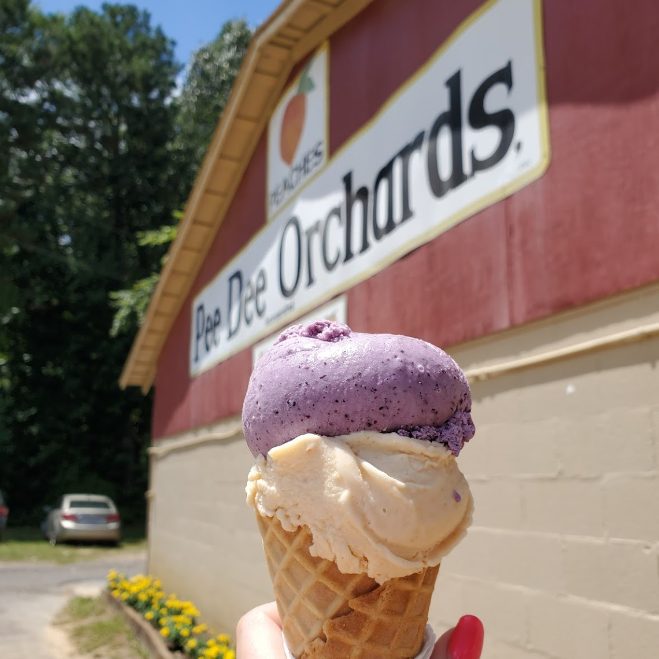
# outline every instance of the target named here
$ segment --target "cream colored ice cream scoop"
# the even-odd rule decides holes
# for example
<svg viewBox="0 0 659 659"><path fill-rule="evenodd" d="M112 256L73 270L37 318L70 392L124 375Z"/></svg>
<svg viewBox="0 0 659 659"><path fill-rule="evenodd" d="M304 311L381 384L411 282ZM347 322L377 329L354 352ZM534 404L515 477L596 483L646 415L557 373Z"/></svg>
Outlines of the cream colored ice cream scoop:
<svg viewBox="0 0 659 659"><path fill-rule="evenodd" d="M417 440L397 434L365 431L334 437L305 434L270 450L267 456L259 456L249 475L247 490L247 501L263 516L276 516L285 530L292 531L303 524L309 528L313 537L310 554L335 562L342 573L365 573L380 583L436 565L462 537L471 521L473 505L470 489L451 452L440 443Z"/></svg>

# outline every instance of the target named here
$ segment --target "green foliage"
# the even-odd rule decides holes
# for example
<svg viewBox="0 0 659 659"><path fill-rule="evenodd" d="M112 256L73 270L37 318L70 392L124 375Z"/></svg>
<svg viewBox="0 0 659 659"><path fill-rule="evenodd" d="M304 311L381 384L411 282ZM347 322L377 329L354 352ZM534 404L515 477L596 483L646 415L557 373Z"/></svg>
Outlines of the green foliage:
<svg viewBox="0 0 659 659"><path fill-rule="evenodd" d="M68 15L45 15L27 0L0 0L0 456L0 484L11 506L11 523L39 521L42 506L65 492L86 490L114 496L125 520L138 520L144 513L151 399L135 390L120 391L116 383L158 277L165 253L176 232L177 224L195 169L225 102L250 35L245 23L227 23L216 40L196 54L180 96L175 95L180 68L174 58L172 41L150 21L149 14L129 5L104 5L97 13L81 6Z"/></svg>
<svg viewBox="0 0 659 659"><path fill-rule="evenodd" d="M185 159L189 163L186 175L190 183L205 153L216 125L229 99L234 80L239 70L251 38L251 32L244 20L226 21L216 38L194 54L178 102L178 136L177 143Z"/></svg>
<svg viewBox="0 0 659 659"><path fill-rule="evenodd" d="M177 132L171 160L177 164L181 182L185 183L186 191L192 184L195 173L199 166L218 121L229 99L232 86L250 42L251 32L244 20L226 22L217 37L194 54L180 95L175 104L177 115L176 126ZM115 312L110 336L131 335L141 325L159 278L154 272L137 280L129 287L111 293L111 304ZM163 225L159 229L138 234L138 244L143 247L166 246L175 238L177 226L173 225ZM179 220L183 213L174 213L174 219Z"/></svg>
<svg viewBox="0 0 659 659"><path fill-rule="evenodd" d="M133 332L134 328L141 325L145 315L152 295L159 279L159 275L154 273L135 282L131 288L110 292L111 305L115 309L115 313L110 331L111 337Z"/></svg>
<svg viewBox="0 0 659 659"><path fill-rule="evenodd" d="M179 68L174 61L172 44L159 30L151 27L148 15L132 7L106 5L99 14L80 7L68 17L45 17L20 0L3 4L13 11L3 13L2 56L13 64L2 68L2 103L12 109L1 114L4 139L9 142L0 198L10 200L3 208L3 241L0 247L0 269L7 292L0 317L0 372L2 413L0 480L10 501L13 522L40 518L40 506L67 491L85 489L115 495L121 508L143 512L150 400L133 391L122 393L116 384L132 337L109 341L113 315L108 294L154 272L154 264L135 240L136 233L153 229L168 221L184 194L170 158L175 132L175 111L169 102ZM22 80L21 93L10 91Z"/></svg>

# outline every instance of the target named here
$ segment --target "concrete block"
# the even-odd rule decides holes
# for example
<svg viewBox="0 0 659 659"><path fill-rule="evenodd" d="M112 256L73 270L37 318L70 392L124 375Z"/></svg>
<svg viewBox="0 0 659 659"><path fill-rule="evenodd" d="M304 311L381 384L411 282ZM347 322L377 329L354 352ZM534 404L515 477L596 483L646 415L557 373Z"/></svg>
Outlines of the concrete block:
<svg viewBox="0 0 659 659"><path fill-rule="evenodd" d="M493 582L526 587L555 593L564 592L565 584L561 551L561 539L558 535L528 533L472 527L465 540L444 560L448 567L456 574Z"/></svg>
<svg viewBox="0 0 659 659"><path fill-rule="evenodd" d="M555 479L538 481L525 481L521 484L524 510L524 528L535 531L601 537L604 529L602 503L602 494L597 484L591 481Z"/></svg>
<svg viewBox="0 0 659 659"><path fill-rule="evenodd" d="M524 423L516 419L511 419L510 423L485 424L477 427L477 434L473 441L473 447L468 445L461 455L459 460L462 470L468 478L490 478L494 476L511 476L530 475L553 476L558 475L560 467L555 440L560 426L558 419L550 418Z"/></svg>
<svg viewBox="0 0 659 659"><path fill-rule="evenodd" d="M465 580L462 586L464 611L477 615L483 622L485 627L496 639L505 641L515 645L522 646L527 642L527 623L528 615L523 589L507 587L500 584L470 580Z"/></svg>
<svg viewBox="0 0 659 659"><path fill-rule="evenodd" d="M653 453L653 433L650 407L618 409L591 416L566 420L562 424L556 440L559 458L563 468L563 475L570 477L595 477L610 473L643 472L653 469L655 464Z"/></svg>
<svg viewBox="0 0 659 659"><path fill-rule="evenodd" d="M463 595L463 580L446 571L442 564L439 574L432 600L429 615L429 620L435 631L439 634L455 625L457 621L466 611Z"/></svg>
<svg viewBox="0 0 659 659"><path fill-rule="evenodd" d="M659 472L659 404L651 408L652 437L652 439L654 454L654 470Z"/></svg>
<svg viewBox="0 0 659 659"><path fill-rule="evenodd" d="M610 632L611 642L611 659L655 659L659 654L659 618L632 615L619 611L612 611Z"/></svg>
<svg viewBox="0 0 659 659"><path fill-rule="evenodd" d="M659 577L657 569L659 562L657 546L652 547L638 542L613 540L609 541L569 538L565 540L564 551L565 569L568 593L592 600L620 605L650 613L659 613Z"/></svg>
<svg viewBox="0 0 659 659"><path fill-rule="evenodd" d="M608 613L606 609L595 607L582 600L576 601L540 593L527 593L527 600L529 619L529 646L535 650L563 659L602 659L609 656L608 637Z"/></svg>
<svg viewBox="0 0 659 659"><path fill-rule="evenodd" d="M521 482L509 479L496 478L486 481L470 481L470 488L475 501L474 524L484 527L489 527L515 529L521 528L523 523L522 508Z"/></svg>
<svg viewBox="0 0 659 659"><path fill-rule="evenodd" d="M608 476L602 483L604 497L604 511L606 528L611 537L636 539L654 543L659 541L659 476L657 472L645 474Z"/></svg>
<svg viewBox="0 0 659 659"><path fill-rule="evenodd" d="M544 653L511 644L488 636L486 629L486 634L482 657L485 659L556 659ZM578 659L587 659L579 657Z"/></svg>

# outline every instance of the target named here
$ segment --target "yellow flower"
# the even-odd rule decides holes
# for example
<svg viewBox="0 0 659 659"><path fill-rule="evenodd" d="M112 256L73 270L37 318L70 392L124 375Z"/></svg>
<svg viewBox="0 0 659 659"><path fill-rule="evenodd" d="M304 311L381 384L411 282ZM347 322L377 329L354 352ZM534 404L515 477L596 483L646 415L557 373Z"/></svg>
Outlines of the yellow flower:
<svg viewBox="0 0 659 659"><path fill-rule="evenodd" d="M168 612L167 608L164 607L160 609L160 615L165 616L169 613Z"/></svg>
<svg viewBox="0 0 659 659"><path fill-rule="evenodd" d="M165 638L169 637L170 633L170 632L169 628L165 627L164 626L161 630L160 628L160 634Z"/></svg>
<svg viewBox="0 0 659 659"><path fill-rule="evenodd" d="M227 649L224 654L224 655L223 659L236 659L236 657L235 652L231 649Z"/></svg>
<svg viewBox="0 0 659 659"><path fill-rule="evenodd" d="M226 644L230 642L230 638L228 634L220 634L217 636L217 640L221 643Z"/></svg>
<svg viewBox="0 0 659 659"><path fill-rule="evenodd" d="M195 626L194 626L192 630L194 634L200 634L206 631L207 631L207 625L202 623Z"/></svg>
<svg viewBox="0 0 659 659"><path fill-rule="evenodd" d="M129 596L128 593L124 592L125 593L122 593L120 597L121 599L121 600L125 601L127 600Z"/></svg>
<svg viewBox="0 0 659 659"><path fill-rule="evenodd" d="M153 620L154 616L154 615L153 611L147 611L144 616L146 620L150 620L149 621Z"/></svg>
<svg viewBox="0 0 659 659"><path fill-rule="evenodd" d="M197 640L195 639L190 639L185 645L186 649L191 650L195 649L197 646Z"/></svg>
<svg viewBox="0 0 659 659"><path fill-rule="evenodd" d="M190 631L187 627L183 627L180 631L180 635L184 638L186 638L190 635Z"/></svg>

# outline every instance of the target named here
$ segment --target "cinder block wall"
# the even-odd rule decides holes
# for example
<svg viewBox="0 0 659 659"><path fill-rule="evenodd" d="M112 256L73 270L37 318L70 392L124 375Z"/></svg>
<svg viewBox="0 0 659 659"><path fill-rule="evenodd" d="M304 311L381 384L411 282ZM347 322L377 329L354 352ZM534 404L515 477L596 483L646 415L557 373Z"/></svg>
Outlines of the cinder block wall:
<svg viewBox="0 0 659 659"><path fill-rule="evenodd" d="M485 656L489 659L544 658L653 658L659 656L659 338L652 338L533 367L472 385L477 436L459 458L477 503L474 525L464 543L444 561L431 617L439 629L451 624L461 612L472 611L484 618L488 634ZM566 345L581 344L659 321L657 291L649 289L567 316L453 353L466 368L482 363L484 353L499 362L503 354L539 355Z"/></svg>
<svg viewBox="0 0 659 659"><path fill-rule="evenodd" d="M659 337L641 340L544 363L542 356L562 347L581 344L659 322L659 289L654 287L450 351L468 372L526 357L538 357L539 364L472 384L477 435L459 459L477 501L474 524L464 542L443 562L431 612L431 622L438 632L453 624L463 612L477 613L486 623L485 659L655 659L659 644ZM165 440L158 445L175 449L170 454L152 458L150 533L150 570L162 578L167 588L194 600L217 630L232 630L240 613L272 596L255 524L244 502L244 482L252 459L239 435L232 439L184 447L190 437ZM199 437L218 429L198 430Z"/></svg>
<svg viewBox="0 0 659 659"><path fill-rule="evenodd" d="M181 597L192 599L206 620L218 632L233 633L237 621L242 613L257 605L273 598L260 538L254 517L245 501L245 484L252 459L241 434L227 440L203 443L190 447L180 447L180 439L165 443L176 450L161 456L151 455L152 470L149 513L149 572L161 578L165 588Z"/></svg>

